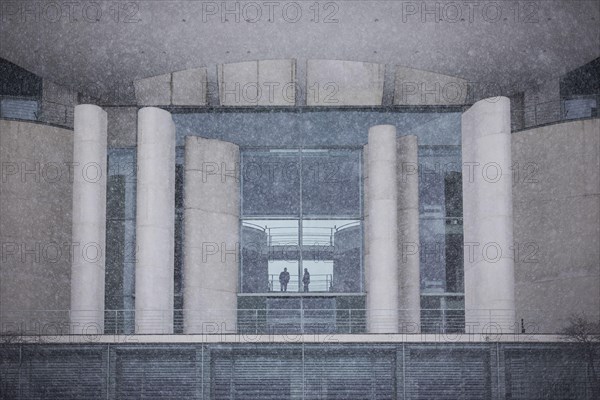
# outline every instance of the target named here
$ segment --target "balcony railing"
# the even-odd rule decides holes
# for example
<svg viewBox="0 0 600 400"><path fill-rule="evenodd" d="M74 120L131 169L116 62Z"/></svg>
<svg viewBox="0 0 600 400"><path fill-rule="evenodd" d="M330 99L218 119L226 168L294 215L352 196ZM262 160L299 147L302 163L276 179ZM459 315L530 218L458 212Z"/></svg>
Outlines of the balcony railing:
<svg viewBox="0 0 600 400"><path fill-rule="evenodd" d="M221 333L279 334L321 333L356 334L367 332L367 309L309 309L305 308L285 309L261 308L263 309L237 309L237 326L227 327L229 331ZM487 329L492 335L522 333L521 324L516 323L511 310L421 309L420 321L411 321L405 316L411 313L407 310L399 310L400 333L475 333ZM72 312L68 310L39 310L37 311L4 311L0 317L1 325L0 333L18 333L22 335L62 335L80 333L81 327L70 324ZM105 310L103 328L93 323L87 324L85 331L89 334L135 334L135 310ZM183 333L183 310L144 311L145 326L165 327L165 323L173 323L173 333ZM372 310L372 317L380 325L392 327L398 325L398 321L389 316L396 315L388 310ZM76 311L77 320L93 320L98 317L98 311ZM217 326L221 325L218 315L228 315L225 311L211 310L214 321L203 321ZM479 323L470 325L469 318ZM535 325L535 321L527 321L529 326ZM192 320L194 311L185 311L189 316L192 312Z"/></svg>
<svg viewBox="0 0 600 400"><path fill-rule="evenodd" d="M311 274L310 277L309 292L333 292L333 274ZM284 292L304 292L302 280L299 280L297 275L291 275L290 280L287 285L287 290ZM283 292L279 279L279 274L270 274L268 280L268 292Z"/></svg>

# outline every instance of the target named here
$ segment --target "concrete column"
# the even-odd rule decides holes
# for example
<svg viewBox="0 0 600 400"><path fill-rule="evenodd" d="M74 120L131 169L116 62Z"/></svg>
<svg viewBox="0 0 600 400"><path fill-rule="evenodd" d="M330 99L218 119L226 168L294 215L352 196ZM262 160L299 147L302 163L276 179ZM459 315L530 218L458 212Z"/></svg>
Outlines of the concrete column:
<svg viewBox="0 0 600 400"><path fill-rule="evenodd" d="M71 325L74 333L103 333L104 329L105 250L106 218L107 134L107 114L99 106L85 104L76 106L74 112L73 156L73 199L72 226L73 258L71 270Z"/></svg>
<svg viewBox="0 0 600 400"><path fill-rule="evenodd" d="M137 184L136 242L137 251L136 274L135 284L136 333L173 333L174 263L174 224L175 202L175 127L169 112L158 108L146 107L138 111Z"/></svg>
<svg viewBox="0 0 600 400"><path fill-rule="evenodd" d="M513 228L511 151L510 110L510 100L505 97L480 100L462 115L463 204L465 305L466 313L466 332L493 332L512 333L515 316L514 285Z"/></svg>
<svg viewBox="0 0 600 400"><path fill-rule="evenodd" d="M185 202L184 291L184 333L235 333L237 322L238 263L239 257L239 219L240 199L239 176L239 149L237 145L223 141L187 136L185 146Z"/></svg>
<svg viewBox="0 0 600 400"><path fill-rule="evenodd" d="M367 179L366 190L368 198L366 212L368 216L366 229L367 233L366 271L367 282L367 329L369 333L398 333L398 307L399 303L398 290L398 245L397 222L397 198L398 194L397 177L396 131L394 126L388 125L380 125L369 128L368 141Z"/></svg>
<svg viewBox="0 0 600 400"><path fill-rule="evenodd" d="M419 183L418 160L418 147L417 136L398 136L397 143L397 155L398 159L397 168L398 196L398 244L399 260L398 264L399 284L398 290L399 297L400 331L406 333L416 333L420 331L420 265L419 250L420 246L419 235Z"/></svg>

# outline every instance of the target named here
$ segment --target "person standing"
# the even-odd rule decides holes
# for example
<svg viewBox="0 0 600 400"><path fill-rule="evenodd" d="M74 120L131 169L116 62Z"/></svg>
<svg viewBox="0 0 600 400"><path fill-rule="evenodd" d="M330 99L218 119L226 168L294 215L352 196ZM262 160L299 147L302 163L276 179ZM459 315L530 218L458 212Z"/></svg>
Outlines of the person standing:
<svg viewBox="0 0 600 400"><path fill-rule="evenodd" d="M304 271L303 279L302 280L304 287L304 292L309 292L310 275L307 268L305 268Z"/></svg>
<svg viewBox="0 0 600 400"><path fill-rule="evenodd" d="M287 290L287 285L290 279L290 275L286 268L283 269L285 270L281 272L279 276L280 286L281 292L286 292Z"/></svg>

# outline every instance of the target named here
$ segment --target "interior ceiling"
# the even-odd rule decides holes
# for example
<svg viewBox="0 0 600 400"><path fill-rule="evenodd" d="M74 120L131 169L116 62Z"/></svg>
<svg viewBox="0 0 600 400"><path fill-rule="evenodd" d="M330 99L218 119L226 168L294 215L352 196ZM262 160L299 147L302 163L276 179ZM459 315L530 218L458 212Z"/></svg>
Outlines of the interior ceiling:
<svg viewBox="0 0 600 400"><path fill-rule="evenodd" d="M286 1L274 2L273 22L268 22L269 2L225 1L227 8L245 7L247 17L255 18L257 6L263 11L259 21L236 21L233 14L224 23L219 12L223 2L151 0L124 2L50 2L63 6L62 16L57 18L55 9L40 1L5 2L1 0L2 14L0 22L0 56L43 77L90 95L118 102L133 100L132 81L141 78L201 66L208 67L210 81L216 81L216 64L261 59L294 58L298 61L298 81L302 86L306 59L336 59L383 63L387 65L386 82L393 78L393 65L401 65L461 77L474 82L494 82L507 92L568 71L600 56L600 1L557 0L525 2L481 1L474 3L457 1L463 20L454 22L457 8L444 1L413 2L393 1L297 1L303 14L298 22L287 22L283 16L283 7L288 7L286 17L293 18L295 6ZM423 23L420 8L423 3L429 9L434 9L440 3L440 21L435 22L431 13ZM313 22L315 3L320 7L319 22ZM323 18L333 11L336 22L324 23ZM409 15L411 3L417 7L415 15ZM207 14L216 7L217 15ZM129 13L134 16L126 23Z"/></svg>

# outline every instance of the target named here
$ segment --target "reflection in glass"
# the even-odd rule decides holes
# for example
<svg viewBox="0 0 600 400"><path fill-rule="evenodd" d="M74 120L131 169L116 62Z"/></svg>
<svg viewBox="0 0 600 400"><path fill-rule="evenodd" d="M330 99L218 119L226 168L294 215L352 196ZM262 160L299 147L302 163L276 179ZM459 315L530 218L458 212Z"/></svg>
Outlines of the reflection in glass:
<svg viewBox="0 0 600 400"><path fill-rule="evenodd" d="M247 293L259 293L267 291L350 292L362 292L362 252L360 150L317 150L303 149L261 151L249 150L242 152L242 242L241 291ZM288 286L282 288L280 276L286 267L289 274ZM310 282L304 279L308 271Z"/></svg>
<svg viewBox="0 0 600 400"><path fill-rule="evenodd" d="M302 215L325 216L331 217L336 216L356 216L360 214L360 153L356 151L326 150L328 151L302 150Z"/></svg>
<svg viewBox="0 0 600 400"><path fill-rule="evenodd" d="M242 225L242 263L241 286L243 293L259 293L267 291L282 291L295 292L304 290L302 279L306 268L310 275L309 292L360 292L362 287L362 228L359 220L303 220L301 224L296 220L243 220ZM280 275L285 268L289 274L289 281L286 288L281 288Z"/></svg>
<svg viewBox="0 0 600 400"><path fill-rule="evenodd" d="M295 151L266 152L242 152L242 215L247 216L297 216L300 212L300 168L299 153Z"/></svg>
<svg viewBox="0 0 600 400"><path fill-rule="evenodd" d="M242 292L249 293L260 293L268 291L285 291L281 289L289 291L298 291L299 241L299 227L298 220L244 220L242 224L242 265L241 284ZM286 288L281 287L279 277L285 268L289 274L289 280Z"/></svg>
<svg viewBox="0 0 600 400"><path fill-rule="evenodd" d="M462 221L462 182L461 155L459 146L420 146L419 151L419 179L420 240L421 292L432 293L459 293L463 291L463 244Z"/></svg>

